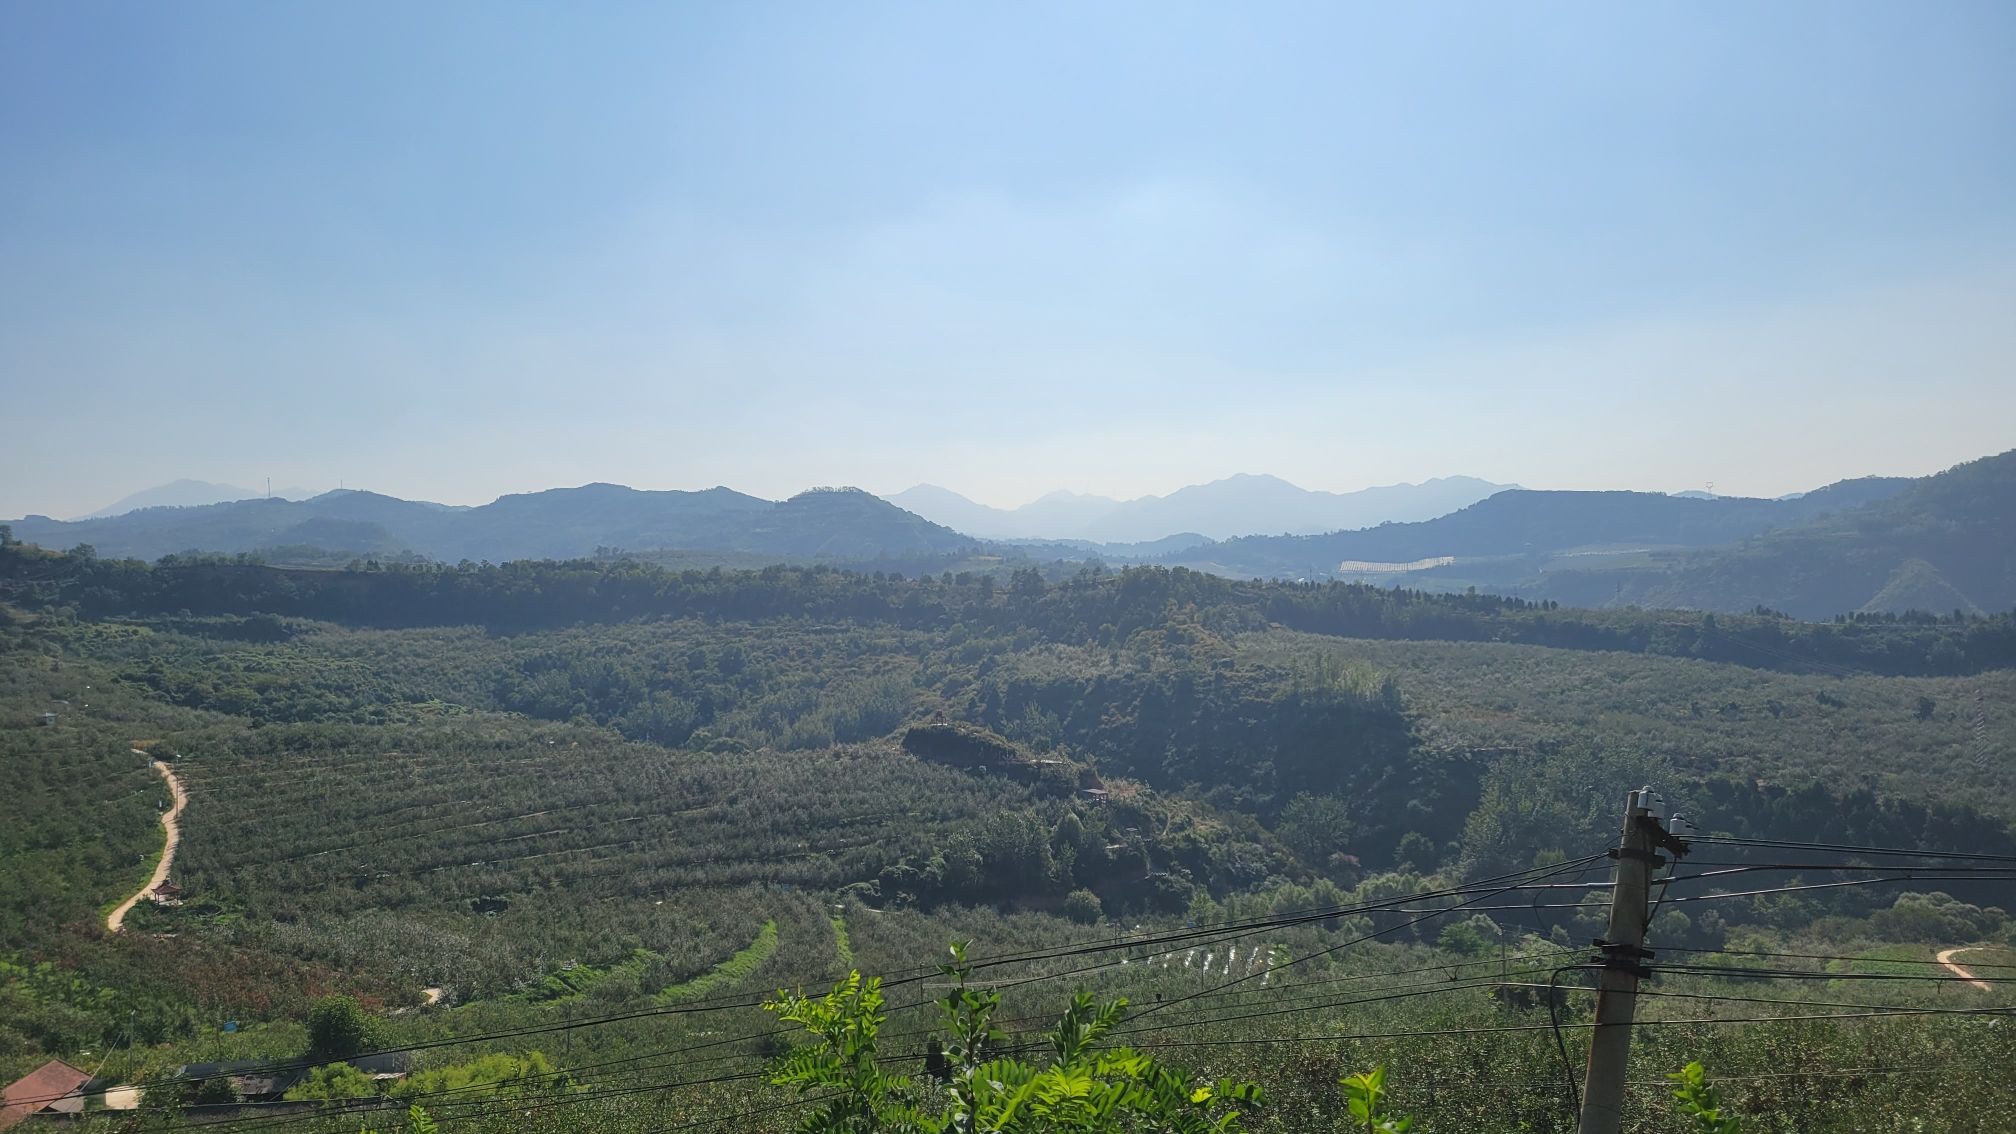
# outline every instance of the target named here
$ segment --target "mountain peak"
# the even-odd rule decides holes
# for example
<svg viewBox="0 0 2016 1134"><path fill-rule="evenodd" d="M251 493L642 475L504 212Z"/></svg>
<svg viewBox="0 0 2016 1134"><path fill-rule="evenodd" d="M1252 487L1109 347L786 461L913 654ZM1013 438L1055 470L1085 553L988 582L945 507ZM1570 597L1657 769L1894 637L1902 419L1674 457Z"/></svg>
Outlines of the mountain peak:
<svg viewBox="0 0 2016 1134"><path fill-rule="evenodd" d="M952 490L929 483L919 483L900 492L889 495L885 499L899 503L906 500L936 499L974 504L970 499Z"/></svg>
<svg viewBox="0 0 2016 1134"><path fill-rule="evenodd" d="M1034 503L1080 503L1084 502L1107 503L1117 503L1112 498L1065 489L1058 489L1038 497Z"/></svg>
<svg viewBox="0 0 2016 1134"><path fill-rule="evenodd" d="M1079 541L1102 544L1144 544L1185 533L1216 539L1271 532L1306 534L1369 527L1386 522L1425 520L1452 512L1511 486L1464 476L1437 478L1418 485L1400 484L1342 494L1306 489L1271 473L1240 472L1206 483L1182 487L1164 496L1148 495L1125 501L1067 490L1052 491L1016 509L992 508L935 485L921 484L887 497L894 504L948 527L984 538Z"/></svg>
<svg viewBox="0 0 2016 1134"><path fill-rule="evenodd" d="M109 505L75 518L80 520L102 518L120 515L143 508L168 507L194 507L258 497L263 494L234 486L186 478L130 494Z"/></svg>

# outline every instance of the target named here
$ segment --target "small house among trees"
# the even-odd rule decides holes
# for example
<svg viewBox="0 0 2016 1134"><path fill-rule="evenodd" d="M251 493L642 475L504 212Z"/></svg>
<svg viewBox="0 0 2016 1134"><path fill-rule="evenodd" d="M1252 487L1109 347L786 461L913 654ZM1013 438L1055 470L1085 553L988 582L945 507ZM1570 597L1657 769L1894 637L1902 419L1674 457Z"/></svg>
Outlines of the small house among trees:
<svg viewBox="0 0 2016 1134"><path fill-rule="evenodd" d="M81 1115L85 1105L84 1087L91 1081L91 1075L60 1060L53 1060L4 1088L4 1105L0 1105L0 1129L8 1128L36 1115Z"/></svg>

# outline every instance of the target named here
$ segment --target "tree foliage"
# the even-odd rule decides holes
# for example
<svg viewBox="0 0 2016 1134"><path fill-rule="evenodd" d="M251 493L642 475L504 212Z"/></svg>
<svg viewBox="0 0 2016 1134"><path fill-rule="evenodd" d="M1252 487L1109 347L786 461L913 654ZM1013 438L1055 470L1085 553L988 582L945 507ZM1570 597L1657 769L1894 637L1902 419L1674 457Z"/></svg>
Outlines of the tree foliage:
<svg viewBox="0 0 2016 1134"><path fill-rule="evenodd" d="M340 1059L363 1052L372 1045L372 1022L355 998L345 995L331 995L318 1000L308 1012L309 1055L319 1059Z"/></svg>
<svg viewBox="0 0 2016 1134"><path fill-rule="evenodd" d="M832 1094L799 1128L807 1134L1118 1134L1143 1127L1178 1134L1234 1134L1245 1129L1241 1115L1261 1104L1261 1090L1251 1082L1197 1082L1189 1073L1127 1048L1107 1045L1107 1035L1126 1016L1124 999L1100 1004L1084 991L1076 994L1048 1039L1049 1059L1039 1064L996 1053L1008 1037L993 1023L1000 994L969 988L964 946L955 944L944 972L955 984L939 1004L948 1041L942 1048L942 1086L883 1071L877 1060L876 1036L883 1021L879 981L852 973L820 999L784 994L765 1006L782 1018L803 1025L817 1041L783 1059L772 1074L775 1082L805 1090L822 1089Z"/></svg>

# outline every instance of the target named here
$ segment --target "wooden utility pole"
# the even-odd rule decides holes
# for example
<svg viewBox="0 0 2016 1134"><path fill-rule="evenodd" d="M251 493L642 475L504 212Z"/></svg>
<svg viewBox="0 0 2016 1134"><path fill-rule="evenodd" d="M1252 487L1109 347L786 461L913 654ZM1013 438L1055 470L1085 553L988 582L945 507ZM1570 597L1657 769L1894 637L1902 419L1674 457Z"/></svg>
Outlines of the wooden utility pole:
<svg viewBox="0 0 2016 1134"><path fill-rule="evenodd" d="M1616 860L1607 933L1595 943L1601 952L1595 1025L1587 1065L1577 1134L1622 1134L1627 1059L1630 1047L1638 981L1651 974L1646 966L1652 954L1643 947L1648 923L1649 884L1654 869L1668 861L1656 852L1663 846L1684 854L1684 845L1671 837L1650 810L1652 793L1648 787L1629 793L1620 843L1610 854Z"/></svg>

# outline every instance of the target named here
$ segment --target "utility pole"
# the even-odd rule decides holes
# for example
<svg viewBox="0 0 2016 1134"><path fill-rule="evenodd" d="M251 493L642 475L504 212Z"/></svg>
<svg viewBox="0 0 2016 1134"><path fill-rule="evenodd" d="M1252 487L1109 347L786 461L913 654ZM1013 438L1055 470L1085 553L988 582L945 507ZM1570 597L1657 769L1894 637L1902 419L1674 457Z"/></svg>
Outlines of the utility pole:
<svg viewBox="0 0 2016 1134"><path fill-rule="evenodd" d="M1662 847L1684 855L1685 844L1668 833L1651 810L1653 793L1649 787L1629 792L1620 843L1610 854L1615 863L1607 934L1594 943L1601 952L1595 1025L1586 1070L1578 1134L1622 1134L1622 1111L1638 981L1651 975L1647 963L1654 954L1643 947L1648 923L1649 886L1653 870L1669 861L1657 853Z"/></svg>

